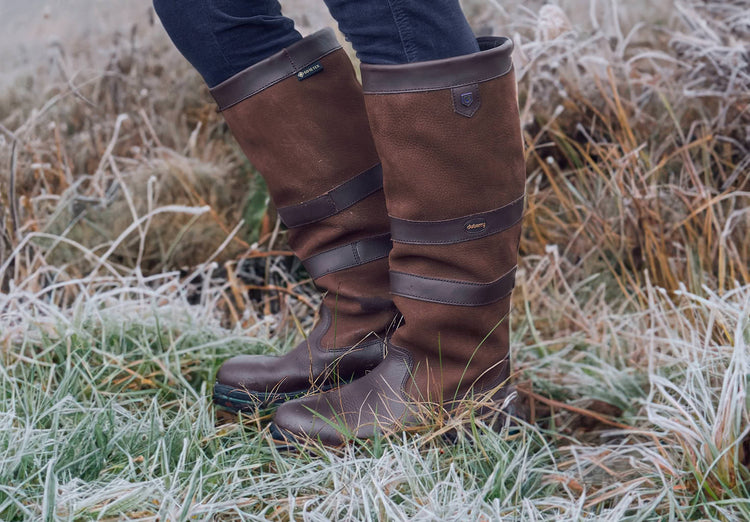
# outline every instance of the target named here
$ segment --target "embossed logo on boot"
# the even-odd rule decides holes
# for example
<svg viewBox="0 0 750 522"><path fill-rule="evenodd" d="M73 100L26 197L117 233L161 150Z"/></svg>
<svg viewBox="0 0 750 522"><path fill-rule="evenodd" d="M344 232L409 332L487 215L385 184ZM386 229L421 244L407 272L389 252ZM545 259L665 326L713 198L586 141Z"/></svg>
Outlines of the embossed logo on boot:
<svg viewBox="0 0 750 522"><path fill-rule="evenodd" d="M464 226L465 230L469 233L481 233L487 229L487 224L485 218L478 218L466 222Z"/></svg>
<svg viewBox="0 0 750 522"><path fill-rule="evenodd" d="M319 62L315 62L297 73L296 75L298 80L302 81L324 70L322 64Z"/></svg>
<svg viewBox="0 0 750 522"><path fill-rule="evenodd" d="M469 118L473 117L476 112L480 109L481 101L479 86L477 83L451 88L452 96L452 100L453 108L456 113Z"/></svg>

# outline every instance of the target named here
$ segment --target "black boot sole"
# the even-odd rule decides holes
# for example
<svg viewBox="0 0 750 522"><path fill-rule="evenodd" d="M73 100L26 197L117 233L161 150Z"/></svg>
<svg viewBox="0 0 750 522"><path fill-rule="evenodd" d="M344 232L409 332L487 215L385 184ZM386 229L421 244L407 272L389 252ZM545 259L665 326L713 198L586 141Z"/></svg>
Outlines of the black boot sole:
<svg viewBox="0 0 750 522"><path fill-rule="evenodd" d="M270 436L275 446L278 451L294 451L299 449L302 445L302 441L289 431L279 428L275 423L271 422L268 426Z"/></svg>
<svg viewBox="0 0 750 522"><path fill-rule="evenodd" d="M313 388L310 388L289 392L260 392L242 389L216 382L214 386L212 399L215 405L220 407L233 413L253 413L259 410L272 409L284 402L303 396L313 390ZM321 392L333 389L333 385L314 387L315 392Z"/></svg>

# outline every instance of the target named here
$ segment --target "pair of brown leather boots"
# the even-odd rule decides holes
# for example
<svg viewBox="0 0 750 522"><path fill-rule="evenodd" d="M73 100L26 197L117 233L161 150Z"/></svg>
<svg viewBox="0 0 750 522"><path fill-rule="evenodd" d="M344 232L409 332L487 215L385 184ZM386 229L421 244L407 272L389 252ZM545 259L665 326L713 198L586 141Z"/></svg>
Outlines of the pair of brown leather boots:
<svg viewBox="0 0 750 522"><path fill-rule="evenodd" d="M226 361L218 372L213 402L233 410L253 410L283 401L274 415L274 433L287 439L314 438L331 445L430 423L430 414L450 411L462 400L492 393L497 401L509 376L509 313L523 210L525 167L509 38L479 38L480 52L468 56L404 65L361 65L362 85L331 30L322 30L238 74L211 90L234 135L251 162L263 175L283 223L289 228L289 243L319 287L326 292L317 324L307 339L285 356L239 356Z"/></svg>

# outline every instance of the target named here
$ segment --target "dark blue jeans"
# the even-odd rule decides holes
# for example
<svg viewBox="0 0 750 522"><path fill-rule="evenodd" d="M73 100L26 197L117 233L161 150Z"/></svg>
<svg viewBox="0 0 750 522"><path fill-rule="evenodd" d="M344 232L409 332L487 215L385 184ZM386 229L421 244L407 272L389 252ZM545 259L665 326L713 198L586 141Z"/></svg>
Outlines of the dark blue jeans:
<svg viewBox="0 0 750 522"><path fill-rule="evenodd" d="M281 50L301 38L291 19L283 16L278 0L153 0L155 9L174 44L203 77L209 87L213 87L231 76ZM341 31L351 43L362 62L373 64L399 64L433 60L473 53L480 49L457 0L324 0L331 14L337 21Z"/></svg>

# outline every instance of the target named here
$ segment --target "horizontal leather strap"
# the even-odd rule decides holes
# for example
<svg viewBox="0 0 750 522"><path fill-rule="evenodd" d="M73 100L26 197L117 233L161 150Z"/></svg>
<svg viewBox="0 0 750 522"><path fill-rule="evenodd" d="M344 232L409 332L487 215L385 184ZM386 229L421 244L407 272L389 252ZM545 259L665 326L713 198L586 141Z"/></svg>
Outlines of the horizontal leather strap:
<svg viewBox="0 0 750 522"><path fill-rule="evenodd" d="M480 213L449 220L437 221L413 221L390 217L392 241L410 244L451 244L469 241L504 231L516 224L523 218L524 195L512 202L492 211Z"/></svg>
<svg viewBox="0 0 750 522"><path fill-rule="evenodd" d="M383 183L382 165L378 164L324 194L311 200L295 205L279 208L278 213L283 223L289 228L294 228L317 222L332 216L342 211L382 189Z"/></svg>
<svg viewBox="0 0 750 522"><path fill-rule="evenodd" d="M317 279L325 275L364 264L387 257L392 247L389 233L361 240L332 249L313 256L303 261L305 268L313 279Z"/></svg>
<svg viewBox="0 0 750 522"><path fill-rule="evenodd" d="M478 283L432 278L399 272L390 271L391 294L418 300L442 304L465 306L480 306L490 304L500 300L511 293L515 284L516 266L507 273L495 281L488 283Z"/></svg>
<svg viewBox="0 0 750 522"><path fill-rule="evenodd" d="M218 105L219 111L225 110L251 96L277 83L302 71L308 66L341 47L337 40L334 32L329 27L316 32L296 42L256 64L249 67L210 89L211 94Z"/></svg>
<svg viewBox="0 0 750 522"><path fill-rule="evenodd" d="M481 37L477 39L480 51L472 54L423 62L393 65L361 64L363 90L365 94L386 94L431 91L463 86L486 81L505 75L512 70L512 60L513 42L507 37Z"/></svg>

